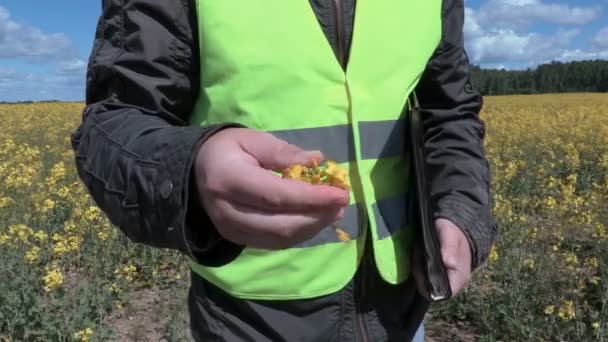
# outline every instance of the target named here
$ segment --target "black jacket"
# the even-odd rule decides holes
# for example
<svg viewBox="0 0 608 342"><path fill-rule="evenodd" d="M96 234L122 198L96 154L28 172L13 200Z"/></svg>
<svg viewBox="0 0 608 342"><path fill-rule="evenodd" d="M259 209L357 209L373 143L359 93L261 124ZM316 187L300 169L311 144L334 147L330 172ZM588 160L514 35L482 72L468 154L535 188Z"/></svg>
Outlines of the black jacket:
<svg viewBox="0 0 608 342"><path fill-rule="evenodd" d="M194 0L103 0L103 11L98 23L93 47L88 66L86 100L82 123L72 137L78 172L94 199L115 225L134 241L158 247L180 250L201 264L222 265L236 257L243 248L221 238L201 208L191 174L194 159L201 144L216 131L232 124L203 127L187 126L188 119L199 91L199 76L206 70L199 70L197 30ZM431 192L435 216L447 218L457 224L465 233L471 245L474 268L485 260L496 232L490 214L490 173L483 149L484 125L478 115L482 105L482 98L471 86L468 60L463 47L463 31L464 9L463 0L443 0L443 32L442 39L427 67L416 90L422 108L425 129L427 162L430 166ZM346 63L348 55L339 52L338 33L346 38L346 52L353 27L355 0L310 0L320 24L337 55ZM336 28L336 3L341 3L342 26Z"/></svg>

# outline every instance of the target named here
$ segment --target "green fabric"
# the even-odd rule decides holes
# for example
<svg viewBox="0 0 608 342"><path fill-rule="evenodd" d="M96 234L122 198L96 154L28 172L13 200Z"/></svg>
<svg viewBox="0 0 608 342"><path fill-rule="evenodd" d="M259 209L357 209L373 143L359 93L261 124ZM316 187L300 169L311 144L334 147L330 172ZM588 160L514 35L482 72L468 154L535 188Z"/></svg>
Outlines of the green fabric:
<svg viewBox="0 0 608 342"><path fill-rule="evenodd" d="M409 247L413 228L404 222L390 229L393 235L379 239L377 222L389 223L389 217L399 217L387 212L374 213L373 205L383 199L407 194L409 190L409 153L363 161L361 150L361 136L370 136L360 132L359 123L386 120L390 135L393 122L403 118L407 98L416 85L441 37L441 0L391 1L358 0L348 69L346 73L342 70L307 1L263 0L197 0L201 57L201 91L192 118L192 124L205 125L223 122L239 122L250 128L268 132L350 125L350 135L327 137L325 144L350 144L354 150L353 158L347 164L352 186L351 202L356 202L364 209L357 218L361 229L358 240L345 242L320 244L277 251L268 251L248 248L234 261L223 267L211 268L196 264L192 265L194 271L234 296L249 299L294 299L309 298L331 293L340 289L353 277L363 253L363 238L371 232L375 257L381 276L390 283L399 283L409 276ZM289 141L306 146L315 146L316 141L306 141L305 136L302 141ZM408 137L400 137L405 145Z"/></svg>

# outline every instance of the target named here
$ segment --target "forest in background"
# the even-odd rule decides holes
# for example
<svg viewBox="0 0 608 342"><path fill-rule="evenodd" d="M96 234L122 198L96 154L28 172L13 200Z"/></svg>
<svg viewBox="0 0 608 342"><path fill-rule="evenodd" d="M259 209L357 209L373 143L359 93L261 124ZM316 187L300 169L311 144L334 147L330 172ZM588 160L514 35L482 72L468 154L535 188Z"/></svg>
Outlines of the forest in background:
<svg viewBox="0 0 608 342"><path fill-rule="evenodd" d="M483 69L478 66L472 66L472 80L474 87L484 95L542 94L551 93L592 92L608 92L608 60L588 60L563 63L555 61L540 65L534 69L520 70L490 69Z"/></svg>

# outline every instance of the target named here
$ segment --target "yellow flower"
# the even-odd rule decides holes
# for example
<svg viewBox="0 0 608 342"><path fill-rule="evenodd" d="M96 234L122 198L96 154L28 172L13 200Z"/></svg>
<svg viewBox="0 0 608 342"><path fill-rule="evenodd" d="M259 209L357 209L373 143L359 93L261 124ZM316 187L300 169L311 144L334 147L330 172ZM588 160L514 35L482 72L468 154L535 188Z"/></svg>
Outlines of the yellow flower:
<svg viewBox="0 0 608 342"><path fill-rule="evenodd" d="M488 258L490 262L494 262L497 261L499 256L498 253L496 245L492 245L491 249L490 250Z"/></svg>
<svg viewBox="0 0 608 342"><path fill-rule="evenodd" d="M52 253L54 257L60 257L68 252L69 250L68 246L62 241L60 241L53 246Z"/></svg>
<svg viewBox="0 0 608 342"><path fill-rule="evenodd" d="M114 274L118 274L118 278L123 278L130 282L134 280L137 274L137 268L132 264L128 264L121 268L122 269L117 269Z"/></svg>
<svg viewBox="0 0 608 342"><path fill-rule="evenodd" d="M523 266L529 270L533 270L535 266L535 264L534 260L530 259L525 259L523 263Z"/></svg>
<svg viewBox="0 0 608 342"><path fill-rule="evenodd" d="M591 283L593 285L598 285L600 280L601 280L601 278L597 276L594 276L590 278L589 283Z"/></svg>
<svg viewBox="0 0 608 342"><path fill-rule="evenodd" d="M54 267L48 269L46 275L42 277L45 285L44 289L47 293L59 287L63 284L64 279L63 275L58 267L54 265Z"/></svg>
<svg viewBox="0 0 608 342"><path fill-rule="evenodd" d="M550 315L554 313L555 309L556 308L552 305L547 306L544 310L544 313L548 315Z"/></svg>
<svg viewBox="0 0 608 342"><path fill-rule="evenodd" d="M12 198L8 197L0 197L0 208L6 208L11 206L15 204L15 202Z"/></svg>
<svg viewBox="0 0 608 342"><path fill-rule="evenodd" d="M571 320L575 318L576 318L576 314L573 301L567 300L563 301L559 308L558 315L562 320Z"/></svg>
<svg viewBox="0 0 608 342"><path fill-rule="evenodd" d="M578 263L578 259L576 255L572 253L569 253L565 254L565 260L567 264L573 265L577 265Z"/></svg>
<svg viewBox="0 0 608 342"><path fill-rule="evenodd" d="M34 246L28 251L27 251L24 257L27 263L32 264L38 262L40 255L40 249L38 246Z"/></svg>
<svg viewBox="0 0 608 342"><path fill-rule="evenodd" d="M313 184L326 184L338 187L346 190L350 190L350 183L347 170L334 161L328 160L319 166L316 162L313 167L308 167L297 164L289 167L282 171L282 178L301 180Z"/></svg>
<svg viewBox="0 0 608 342"><path fill-rule="evenodd" d="M106 230L107 229L103 229L97 232L97 234L98 239L99 239L102 241L106 241L110 236L110 231Z"/></svg>
<svg viewBox="0 0 608 342"><path fill-rule="evenodd" d="M87 221L92 222L101 218L102 216L101 211L98 207L92 206L91 206L84 212L84 216Z"/></svg>
<svg viewBox="0 0 608 342"><path fill-rule="evenodd" d="M93 335L93 331L91 328L88 328L81 330L74 334L74 338L82 342L89 342L92 335Z"/></svg>
<svg viewBox="0 0 608 342"><path fill-rule="evenodd" d="M62 186L57 192L57 196L61 198L62 199L66 199L69 195L69 188L65 187L67 186Z"/></svg>
<svg viewBox="0 0 608 342"><path fill-rule="evenodd" d="M593 330L599 330L600 327L600 323L598 322L593 322L592 325L591 324Z"/></svg>
<svg viewBox="0 0 608 342"><path fill-rule="evenodd" d="M64 223L64 231L67 232L75 232L77 229L77 227L73 220L69 220Z"/></svg>
<svg viewBox="0 0 608 342"><path fill-rule="evenodd" d="M42 213L46 213L50 211L55 208L55 203L54 201L50 199L46 199L43 203L41 210Z"/></svg>
<svg viewBox="0 0 608 342"><path fill-rule="evenodd" d="M0 246L5 244L10 240L10 236L6 234L0 234Z"/></svg>
<svg viewBox="0 0 608 342"><path fill-rule="evenodd" d="M28 242L29 238L29 237L33 235L33 230L27 226L23 224L15 224L17 225L13 225L9 226L9 233L14 236L19 240L23 242Z"/></svg>
<svg viewBox="0 0 608 342"><path fill-rule="evenodd" d="M41 243L43 243L47 241L48 239L48 234L42 231L38 231L33 235L36 240L37 240Z"/></svg>
<svg viewBox="0 0 608 342"><path fill-rule="evenodd" d="M112 283L108 288L110 292L115 293L117 294L121 292L121 290L117 284L116 283Z"/></svg>
<svg viewBox="0 0 608 342"><path fill-rule="evenodd" d="M586 259L585 260L584 265L588 267L597 268L598 266L598 262L597 258L593 257L591 257Z"/></svg>
<svg viewBox="0 0 608 342"><path fill-rule="evenodd" d="M550 196L546 199L545 203L547 207L551 209L555 207L557 204L556 200L552 197Z"/></svg>

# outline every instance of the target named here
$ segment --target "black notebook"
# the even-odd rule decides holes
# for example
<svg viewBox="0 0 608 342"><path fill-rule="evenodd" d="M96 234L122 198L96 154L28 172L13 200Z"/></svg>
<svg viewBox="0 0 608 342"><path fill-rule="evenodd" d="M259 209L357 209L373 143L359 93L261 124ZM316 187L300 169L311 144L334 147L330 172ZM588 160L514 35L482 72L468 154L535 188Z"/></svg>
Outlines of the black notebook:
<svg viewBox="0 0 608 342"><path fill-rule="evenodd" d="M416 242L419 248L423 246L424 250L422 251L423 263L420 268L424 273L426 287L432 302L437 302L449 299L452 295L448 277L441 255L440 245L434 223L430 200L429 189L429 183L425 166L424 143L424 132L419 104L413 92L408 102L410 121L410 133L412 153L412 160L414 165L416 200L418 231Z"/></svg>

